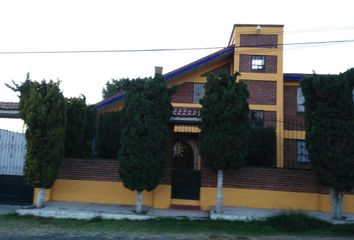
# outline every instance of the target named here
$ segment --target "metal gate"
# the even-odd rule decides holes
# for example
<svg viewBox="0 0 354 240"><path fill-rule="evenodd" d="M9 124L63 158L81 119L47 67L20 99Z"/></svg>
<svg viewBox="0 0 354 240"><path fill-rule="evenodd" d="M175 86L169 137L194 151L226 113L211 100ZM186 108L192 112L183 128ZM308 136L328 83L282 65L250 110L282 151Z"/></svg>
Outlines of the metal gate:
<svg viewBox="0 0 354 240"><path fill-rule="evenodd" d="M172 181L172 199L178 199L199 200L200 196L200 185L201 177L199 164L197 159L199 158L196 153L196 146L190 138L191 137L186 137L176 136L175 138L173 150L174 154L173 160Z"/></svg>
<svg viewBox="0 0 354 240"><path fill-rule="evenodd" d="M174 199L178 199L199 200L200 198L200 183L201 177L200 170L173 170L172 175L172 198Z"/></svg>
<svg viewBox="0 0 354 240"><path fill-rule="evenodd" d="M26 144L25 135L21 133L18 133L0 129L0 203L13 204L24 204L31 203L33 199L33 188L26 184L23 178L23 170L25 158L26 150Z"/></svg>

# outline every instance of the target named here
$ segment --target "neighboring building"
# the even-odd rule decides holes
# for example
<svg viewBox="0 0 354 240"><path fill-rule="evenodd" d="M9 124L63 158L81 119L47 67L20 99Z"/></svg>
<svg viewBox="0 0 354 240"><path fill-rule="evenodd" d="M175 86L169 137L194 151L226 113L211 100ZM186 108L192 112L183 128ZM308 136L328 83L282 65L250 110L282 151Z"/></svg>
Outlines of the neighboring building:
<svg viewBox="0 0 354 240"><path fill-rule="evenodd" d="M19 104L16 102L0 102L0 118L19 118Z"/></svg>
<svg viewBox="0 0 354 240"><path fill-rule="evenodd" d="M311 166L305 145L304 112L304 101L298 81L303 78L305 74L283 74L283 25L234 25L228 47L207 56L164 75L169 87L178 86L177 90L172 99L174 109L171 121L174 128L174 141L169 147L170 152L160 185L153 192L144 192L144 204L158 208L181 207L199 208L206 210L216 202L216 173L209 171L204 165L199 153L199 143L198 138L200 119L200 100L204 94L204 86L207 74L221 71L240 72L239 80L247 83L249 91L250 120L253 127L273 127L276 131L276 160L272 167L255 167L249 166L236 170L225 171L224 188L224 205L246 207L288 209L330 211L328 189L319 185L317 177ZM114 160L68 160L64 164L54 185L47 197L52 200L126 204L135 204L135 193L124 188L118 173L119 163ZM124 95L118 94L97 104L97 109L102 112L119 110L123 108ZM354 194L345 194L344 211L354 213Z"/></svg>
<svg viewBox="0 0 354 240"><path fill-rule="evenodd" d="M33 198L33 188L26 184L23 177L23 168L25 159L26 145L25 134L0 129L0 203L13 204L30 204ZM0 118L19 118L19 112L18 103L14 102L0 102Z"/></svg>

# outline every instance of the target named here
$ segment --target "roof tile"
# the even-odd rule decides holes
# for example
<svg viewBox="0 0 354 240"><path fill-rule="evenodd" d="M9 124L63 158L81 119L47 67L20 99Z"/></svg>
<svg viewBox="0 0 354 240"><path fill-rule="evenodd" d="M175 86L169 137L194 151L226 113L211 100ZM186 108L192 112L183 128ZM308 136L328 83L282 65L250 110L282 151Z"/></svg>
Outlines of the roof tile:
<svg viewBox="0 0 354 240"><path fill-rule="evenodd" d="M0 102L0 110L19 110L19 103L17 102Z"/></svg>

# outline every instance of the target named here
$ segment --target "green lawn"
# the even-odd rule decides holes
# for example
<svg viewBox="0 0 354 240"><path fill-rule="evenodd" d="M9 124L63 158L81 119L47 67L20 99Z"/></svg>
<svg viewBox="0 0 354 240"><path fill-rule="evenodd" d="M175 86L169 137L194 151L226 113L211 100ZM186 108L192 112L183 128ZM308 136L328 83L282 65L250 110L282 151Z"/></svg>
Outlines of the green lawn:
<svg viewBox="0 0 354 240"><path fill-rule="evenodd" d="M164 219L140 221L119 220L119 221L95 219L90 221L28 217L22 217L15 215L10 215L0 216L0 233L8 234L12 233L22 235L30 234L35 235L41 235L57 233L93 235L98 233L110 236L118 235L122 236L129 235L166 235L203 236L224 235L269 236L282 235L309 236L343 236L354 237L354 224L342 225L333 225L326 222L309 217L303 214L284 214L263 220L246 222L240 221L225 221L174 219Z"/></svg>

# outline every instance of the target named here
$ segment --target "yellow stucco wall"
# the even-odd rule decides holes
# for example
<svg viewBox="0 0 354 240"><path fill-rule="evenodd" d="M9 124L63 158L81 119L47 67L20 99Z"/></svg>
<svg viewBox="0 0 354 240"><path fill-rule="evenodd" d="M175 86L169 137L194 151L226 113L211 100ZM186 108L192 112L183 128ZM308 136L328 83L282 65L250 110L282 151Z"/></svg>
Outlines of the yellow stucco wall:
<svg viewBox="0 0 354 240"><path fill-rule="evenodd" d="M71 180L57 179L51 189L46 189L46 201L84 202L110 204L135 204L136 200L136 192L130 190L124 187L122 182L97 181L77 180ZM144 191L143 194L143 205L151 206L157 208L168 208L170 204L171 194L171 185L159 185L155 190L150 192ZM34 202L36 201L36 194L35 195ZM35 194L38 191L35 188Z"/></svg>
<svg viewBox="0 0 354 240"><path fill-rule="evenodd" d="M224 205L228 206L258 208L265 208L289 210L322 211L328 212L331 208L330 201L330 197L328 194L276 191L251 189L231 188L223 188L224 200ZM121 182L88 181L78 180L69 180L57 179L51 189L47 189L46 196L46 201L85 202L107 204L123 204L134 205L136 202L136 193L125 188ZM160 185L153 191L149 192L143 191L143 205L150 206L156 208L169 208L171 204L185 204L185 200L171 199L171 185ZM212 206L216 204L216 188L208 187L201 187L200 192L200 201L189 201L196 205L200 205L201 209L206 211ZM354 195L347 194L344 198L343 212L354 213Z"/></svg>
<svg viewBox="0 0 354 240"><path fill-rule="evenodd" d="M50 201L51 199L51 189L46 189L45 192L45 196L44 200L46 201ZM36 204L38 191L38 188L35 188L34 191L34 195L33 204Z"/></svg>
<svg viewBox="0 0 354 240"><path fill-rule="evenodd" d="M232 206L256 208L265 208L289 210L321 211L329 212L331 208L330 203L330 198L328 194L292 192L278 191L263 190L247 189L233 188L223 188L224 200L224 206ZM216 204L216 188L201 187L201 197L200 201L202 210L208 210L209 207ZM354 195L345 195L344 200L344 206L343 208L344 212L354 213Z"/></svg>

